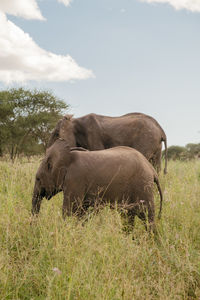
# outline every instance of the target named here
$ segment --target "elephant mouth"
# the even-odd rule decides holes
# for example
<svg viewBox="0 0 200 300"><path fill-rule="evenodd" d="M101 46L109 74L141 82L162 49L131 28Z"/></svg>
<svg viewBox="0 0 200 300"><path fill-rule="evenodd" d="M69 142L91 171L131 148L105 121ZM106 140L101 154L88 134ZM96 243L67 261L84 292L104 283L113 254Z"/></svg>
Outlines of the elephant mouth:
<svg viewBox="0 0 200 300"><path fill-rule="evenodd" d="M49 200L51 199L53 195L51 194L47 195L46 194L46 199Z"/></svg>
<svg viewBox="0 0 200 300"><path fill-rule="evenodd" d="M39 195L40 198L46 197L46 192L45 188L41 188Z"/></svg>
<svg viewBox="0 0 200 300"><path fill-rule="evenodd" d="M55 194L55 190L51 191L48 191L48 188L46 191L46 189L42 187L40 190L39 197L43 198L47 198L45 199L50 200Z"/></svg>
<svg viewBox="0 0 200 300"><path fill-rule="evenodd" d="M55 195L61 191L63 190L59 189L54 189L52 192L48 193L46 191L45 196L45 197L48 201L49 200Z"/></svg>

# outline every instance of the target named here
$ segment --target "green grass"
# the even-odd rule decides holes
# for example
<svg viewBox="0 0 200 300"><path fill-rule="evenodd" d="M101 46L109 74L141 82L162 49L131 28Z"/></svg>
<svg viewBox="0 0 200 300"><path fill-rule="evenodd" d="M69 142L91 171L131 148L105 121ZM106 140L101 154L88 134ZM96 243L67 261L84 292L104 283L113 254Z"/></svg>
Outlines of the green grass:
<svg viewBox="0 0 200 300"><path fill-rule="evenodd" d="M123 220L117 211L106 207L98 214L91 213L85 223L73 217L67 218L64 223L61 215L62 197L61 193L49 201L43 200L40 217L30 225L31 217L31 197L35 174L39 161L10 163L1 161L0 166L0 299L81 299L118 300L125 299L200 299L200 161L184 162L170 162L168 176L161 175L160 179L164 195L163 215L161 221L157 220L158 236L154 237L146 233L143 225L138 219L133 230L134 241L131 234L124 231ZM156 206L158 212L159 198L156 194Z"/></svg>

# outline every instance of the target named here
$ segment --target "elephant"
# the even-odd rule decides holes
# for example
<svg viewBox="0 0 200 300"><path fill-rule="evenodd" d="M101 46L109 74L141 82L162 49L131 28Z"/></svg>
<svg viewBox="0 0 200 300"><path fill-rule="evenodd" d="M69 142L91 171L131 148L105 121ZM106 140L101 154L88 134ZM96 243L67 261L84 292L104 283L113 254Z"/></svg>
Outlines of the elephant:
<svg viewBox="0 0 200 300"><path fill-rule="evenodd" d="M146 228L148 223L150 229L155 229L154 222L155 213L153 191L154 182L156 183L160 196L160 204L159 217L161 216L162 206L162 191L158 180L158 176L154 168L140 152L132 148L124 146L120 146L102 150L91 151L81 148L70 148L64 139L58 138L51 147L47 149L45 157L41 163L36 174L35 183L32 200L32 215L39 215L41 203L43 198L49 199L62 190L64 195L62 213L64 219L77 211L80 207L86 210L90 206L94 206L99 198L103 203L107 203L121 205L125 202L127 208L129 221L133 222L136 215L144 222Z"/></svg>
<svg viewBox="0 0 200 300"><path fill-rule="evenodd" d="M59 137L65 139L72 148L76 146L85 148L91 151L105 149L120 146L128 146L134 148L143 154L152 164L159 174L161 167L162 141L164 142L165 148L165 164L164 173L167 174L167 139L164 131L155 119L150 116L140 113L131 113L117 117L102 116L92 113L79 118L73 118L73 115L67 115L60 119L50 137L47 147L50 147Z"/></svg>

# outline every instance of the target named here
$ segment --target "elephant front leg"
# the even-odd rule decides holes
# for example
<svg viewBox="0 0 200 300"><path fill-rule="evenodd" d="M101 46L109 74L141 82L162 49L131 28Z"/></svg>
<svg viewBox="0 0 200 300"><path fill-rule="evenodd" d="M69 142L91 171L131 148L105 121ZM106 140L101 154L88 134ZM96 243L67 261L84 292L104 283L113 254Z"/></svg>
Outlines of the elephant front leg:
<svg viewBox="0 0 200 300"><path fill-rule="evenodd" d="M68 195L64 195L62 210L62 214L64 221L66 217L67 216L71 216L72 214L72 204L71 197Z"/></svg>
<svg viewBox="0 0 200 300"><path fill-rule="evenodd" d="M63 205L62 209L63 219L67 218L66 217L66 216L70 216L73 214L78 212L82 206L85 193L84 192L84 182L81 182L83 183L78 185L77 186L76 181L80 181L76 177L76 180L72 178L73 179L72 181L68 181L68 184L65 185L63 193L64 193ZM69 189L70 186L70 191Z"/></svg>
<svg viewBox="0 0 200 300"><path fill-rule="evenodd" d="M65 217L67 216L71 216L72 214L76 214L77 216L81 216L83 213L84 210L83 205L83 199L77 196L71 194L69 195L64 195L63 205L62 210L63 219L67 218ZM82 211L82 214L81 213Z"/></svg>

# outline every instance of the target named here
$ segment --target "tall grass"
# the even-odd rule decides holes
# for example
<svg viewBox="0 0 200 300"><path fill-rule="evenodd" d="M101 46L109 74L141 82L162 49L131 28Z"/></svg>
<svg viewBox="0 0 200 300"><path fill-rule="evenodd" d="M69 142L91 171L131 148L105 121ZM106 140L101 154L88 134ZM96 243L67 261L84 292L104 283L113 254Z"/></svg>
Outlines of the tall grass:
<svg viewBox="0 0 200 300"><path fill-rule="evenodd" d="M0 162L0 299L94 299L115 299L200 299L200 161L184 162L170 162L167 176L160 175L160 179L164 195L163 215L161 221L157 221L158 236L150 236L145 230L143 225L138 219L133 230L134 236L124 230L123 220L117 211L106 207L98 214L91 213L88 217L88 221L84 222L73 217L68 218L64 223L61 216L62 197L61 193L49 201L43 200L40 217L30 225L31 217L31 197L35 174L39 162L18 162L14 164L7 162ZM156 194L155 200L158 210L159 198Z"/></svg>

